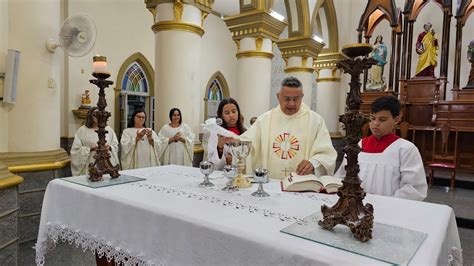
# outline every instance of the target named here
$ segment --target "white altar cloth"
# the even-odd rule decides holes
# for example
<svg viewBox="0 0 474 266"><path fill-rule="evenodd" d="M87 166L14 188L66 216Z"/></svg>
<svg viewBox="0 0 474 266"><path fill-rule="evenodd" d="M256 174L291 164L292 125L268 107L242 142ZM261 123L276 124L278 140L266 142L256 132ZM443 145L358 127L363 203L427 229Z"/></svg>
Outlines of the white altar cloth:
<svg viewBox="0 0 474 266"><path fill-rule="evenodd" d="M211 175L211 181L217 186L213 188L201 188L197 185L203 180L198 168L173 165L125 171L126 174L148 178L144 181L94 189L57 179L50 182L45 193L36 248L37 264L47 263L47 252L53 248L58 241L66 241L79 247L103 254L125 264L178 265L379 265L383 262L335 248L281 233L281 229L320 210L320 205L324 204L332 206L338 196L313 193L291 193L281 192L279 182L273 181L263 186L272 196L268 198L256 198L249 195L257 188L243 189L234 193L221 191L226 181L218 170ZM460 242L457 227L452 209L448 206L367 194L365 201L374 205L375 221L427 233L427 237L412 259L409 265L461 265L462 261Z"/></svg>

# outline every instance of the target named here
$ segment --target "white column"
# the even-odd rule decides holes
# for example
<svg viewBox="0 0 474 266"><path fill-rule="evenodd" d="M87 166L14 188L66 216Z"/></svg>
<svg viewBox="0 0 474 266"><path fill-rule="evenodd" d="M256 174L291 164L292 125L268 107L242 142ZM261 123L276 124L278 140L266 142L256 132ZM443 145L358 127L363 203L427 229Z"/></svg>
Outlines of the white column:
<svg viewBox="0 0 474 266"><path fill-rule="evenodd" d="M239 49L237 55L238 60L237 73L237 100L240 106L240 109L244 118L244 123L248 126L251 117L258 116L270 109L271 70L271 60L273 56L272 49L272 42L269 38L256 37L258 38L248 37L240 40Z"/></svg>
<svg viewBox="0 0 474 266"><path fill-rule="evenodd" d="M316 101L316 112L320 114L325 120L328 129L330 133L335 133L339 132L338 126L339 114L339 102L340 72L336 69L321 69L318 74L317 80Z"/></svg>
<svg viewBox="0 0 474 266"><path fill-rule="evenodd" d="M60 29L60 0L39 1L21 0L9 0L8 7L9 26L8 31L8 47L21 51L16 103L8 107L9 111L8 118L8 152L30 152L60 149L60 91L60 68L61 52L51 53L46 50L45 42L48 38L57 37Z"/></svg>
<svg viewBox="0 0 474 266"><path fill-rule="evenodd" d="M200 105L202 101L198 84L200 84L199 69L201 45L201 37L204 32L201 26L202 20L202 11L193 5L183 4L180 12L178 7L172 3L165 3L157 6L157 10L153 29L155 33L155 103L156 107L155 115L156 129L159 130L163 124L170 122L168 114L171 108L176 107L180 109L183 117L183 122L189 125L195 133L199 131L200 117Z"/></svg>
<svg viewBox="0 0 474 266"><path fill-rule="evenodd" d="M287 67L285 69L285 73L289 76L293 76L297 78L302 82L303 88L304 97L303 98L303 102L309 107L311 107L312 86L312 82L315 78L313 64L313 58L311 57L294 56L289 58L288 59Z"/></svg>

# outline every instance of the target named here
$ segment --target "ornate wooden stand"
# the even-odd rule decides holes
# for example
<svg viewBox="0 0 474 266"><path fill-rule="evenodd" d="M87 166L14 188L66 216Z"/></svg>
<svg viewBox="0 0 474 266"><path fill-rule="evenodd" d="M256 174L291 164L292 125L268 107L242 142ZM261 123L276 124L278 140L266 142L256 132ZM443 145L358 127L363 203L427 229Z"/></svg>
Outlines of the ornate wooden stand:
<svg viewBox="0 0 474 266"><path fill-rule="evenodd" d="M339 200L332 208L325 205L321 206L321 211L324 219L319 221L319 225L326 229L331 229L339 224L348 226L351 230L355 238L363 242L370 240L372 238L373 218L373 209L372 205L368 203L364 206L362 201L366 194L360 185L361 181L358 176L359 171L358 160L360 134L362 125L367 121L367 118L359 112L361 106L360 87L360 75L365 69L369 69L376 61L366 57L372 50L371 44L354 44L343 47L342 52L349 58L340 61L336 64L338 68L351 75L350 90L346 99L346 113L340 116L340 122L344 123L346 132L345 140L346 144L344 150L347 155L346 178L342 181L343 185L338 191Z"/></svg>
<svg viewBox="0 0 474 266"><path fill-rule="evenodd" d="M111 178L116 178L120 176L119 172L119 165L113 166L110 161L110 157L109 148L105 147L106 143L105 136L108 132L105 128L107 125L107 119L111 116L110 112L106 111L105 108L107 106L104 89L113 84L113 81L105 80L111 75L106 73L93 73L93 75L97 79L91 79L90 83L94 84L99 87L99 99L97 104L98 108L95 114L98 122L98 128L97 132L99 139L97 148L94 157L95 161L89 164L89 180L94 182L97 181L101 181L104 174L110 174Z"/></svg>

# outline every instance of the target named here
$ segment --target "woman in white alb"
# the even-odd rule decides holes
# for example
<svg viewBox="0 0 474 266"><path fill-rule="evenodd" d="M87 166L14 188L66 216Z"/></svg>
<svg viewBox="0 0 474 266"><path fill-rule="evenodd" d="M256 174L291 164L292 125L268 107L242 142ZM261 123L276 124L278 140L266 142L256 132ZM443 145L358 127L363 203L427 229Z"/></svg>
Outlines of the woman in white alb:
<svg viewBox="0 0 474 266"><path fill-rule="evenodd" d="M194 142L195 135L189 127L189 126L182 122L182 118L181 111L177 108L172 108L169 113L170 123L163 126L159 133L159 137L168 139L168 143L163 146L163 153L160 159L162 165L174 164L179 165L192 166Z"/></svg>
<svg viewBox="0 0 474 266"><path fill-rule="evenodd" d="M143 110L136 110L132 115L128 128L123 131L121 138L121 161L123 170L156 166L160 165L159 157L160 157L163 140L159 138L157 134L150 128L145 128L146 114Z"/></svg>
<svg viewBox="0 0 474 266"><path fill-rule="evenodd" d="M71 156L71 167L72 175L75 176L88 174L88 165L96 160L93 157L97 148L98 136L96 131L98 128L98 122L95 115L98 110L98 107L94 107L89 110L87 116L86 123L76 131L70 154ZM108 147L111 155L110 160L111 164L114 166L119 164L118 155L118 141L114 130L108 126L104 129L109 132L105 135L106 141L106 147Z"/></svg>

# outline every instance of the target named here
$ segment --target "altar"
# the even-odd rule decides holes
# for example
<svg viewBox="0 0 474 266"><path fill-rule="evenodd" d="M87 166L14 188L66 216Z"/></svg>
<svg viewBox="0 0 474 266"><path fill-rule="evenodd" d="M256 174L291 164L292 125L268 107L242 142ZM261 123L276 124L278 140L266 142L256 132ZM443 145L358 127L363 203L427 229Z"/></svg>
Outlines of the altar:
<svg viewBox="0 0 474 266"><path fill-rule="evenodd" d="M147 179L142 181L99 188L91 188L59 179L50 182L45 193L36 247L37 265L48 264L48 253L61 241L74 245L92 255L96 252L114 258L117 263L145 265L319 265L373 265L388 264L382 261L282 233L283 228L298 222L320 210L321 204L332 205L337 201L337 196L317 193L290 193L281 191L279 182L273 181L263 186L272 196L266 198L257 198L249 195L256 190L256 186L235 192L220 191L227 181L219 170L209 176L216 186L212 188L202 188L198 186L203 177L198 168L178 166L163 166L152 168L129 170L121 173ZM462 265L462 259L459 235L453 211L449 206L371 195L367 195L364 201L374 205L375 222L404 228L428 234L409 263L413 265Z"/></svg>

